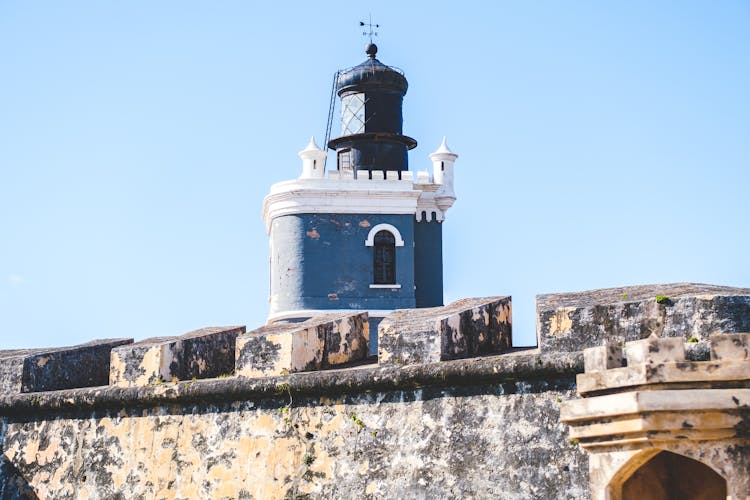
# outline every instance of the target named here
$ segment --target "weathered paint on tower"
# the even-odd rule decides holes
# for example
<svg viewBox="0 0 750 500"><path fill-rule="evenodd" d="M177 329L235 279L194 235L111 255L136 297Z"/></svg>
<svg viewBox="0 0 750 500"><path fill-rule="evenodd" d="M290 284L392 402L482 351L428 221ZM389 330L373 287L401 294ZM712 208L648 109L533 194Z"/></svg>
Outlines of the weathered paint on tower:
<svg viewBox="0 0 750 500"><path fill-rule="evenodd" d="M432 171L408 171L408 151L417 146L415 140L403 134L402 102L409 84L401 71L385 65L376 59L377 47L371 43L367 48L368 59L364 63L339 73L336 86L342 109L341 134L326 145L336 151L336 170L325 171L326 152L317 147L313 138L299 154L303 164L300 178L274 184L264 202L263 215L270 238L270 306L269 323L302 321L313 316L333 311L366 310L369 314L372 332L386 314L396 309L442 306L443 302L442 245L442 223L455 198L453 186L453 164L457 156L448 149L444 139L438 150L431 154ZM377 334L370 335L370 354L377 353Z"/></svg>

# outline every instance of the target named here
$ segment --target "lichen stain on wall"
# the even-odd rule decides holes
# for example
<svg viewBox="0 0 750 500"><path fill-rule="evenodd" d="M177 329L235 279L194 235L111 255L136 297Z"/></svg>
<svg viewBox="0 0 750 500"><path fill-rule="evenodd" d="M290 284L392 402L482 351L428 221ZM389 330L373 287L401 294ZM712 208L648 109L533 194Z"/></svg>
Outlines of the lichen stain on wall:
<svg viewBox="0 0 750 500"><path fill-rule="evenodd" d="M574 312L576 308L561 308L550 317L549 335L555 335L560 336L569 334L573 326L573 322L570 317L570 313Z"/></svg>

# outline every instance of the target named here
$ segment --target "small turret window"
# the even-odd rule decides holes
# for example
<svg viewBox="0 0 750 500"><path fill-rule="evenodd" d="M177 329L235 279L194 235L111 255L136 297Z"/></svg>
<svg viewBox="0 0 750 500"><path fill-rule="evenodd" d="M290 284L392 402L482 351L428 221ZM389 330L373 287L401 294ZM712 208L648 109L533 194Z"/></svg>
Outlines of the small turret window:
<svg viewBox="0 0 750 500"><path fill-rule="evenodd" d="M338 170L341 172L353 172L353 169L351 157L351 148L347 148L339 151L337 156L338 160Z"/></svg>
<svg viewBox="0 0 750 500"><path fill-rule="evenodd" d="M374 274L373 279L374 284L396 284L395 268L396 252L396 243L394 235L388 231L382 230L377 233L374 238L374 257L373 270Z"/></svg>

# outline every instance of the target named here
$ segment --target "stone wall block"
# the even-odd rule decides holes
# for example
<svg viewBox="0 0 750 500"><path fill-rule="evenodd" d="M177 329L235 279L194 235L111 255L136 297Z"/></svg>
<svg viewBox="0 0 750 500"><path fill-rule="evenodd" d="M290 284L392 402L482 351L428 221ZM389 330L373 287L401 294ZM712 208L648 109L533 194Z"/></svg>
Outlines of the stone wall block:
<svg viewBox="0 0 750 500"><path fill-rule="evenodd" d="M745 361L750 359L750 333L737 333L739 334L716 335L711 337L710 344L711 360L722 360L726 359L741 360Z"/></svg>
<svg viewBox="0 0 750 500"><path fill-rule="evenodd" d="M584 349L584 362L585 372L590 372L599 371L622 367L623 357L623 351L622 346L610 344L607 345Z"/></svg>
<svg viewBox="0 0 750 500"><path fill-rule="evenodd" d="M182 380L213 378L223 375L228 375L234 373L235 349L236 336L246 331L245 326L235 326L231 327L214 327L204 328L178 338L177 341L164 344L162 348L163 365L168 368L170 378L175 377Z"/></svg>
<svg viewBox="0 0 750 500"><path fill-rule="evenodd" d="M7 393L36 392L107 385L110 367L110 352L114 347L132 343L133 339L108 339L94 341L76 346L50 349L41 349L6 351L0 351L0 392Z"/></svg>
<svg viewBox="0 0 750 500"><path fill-rule="evenodd" d="M655 365L670 362L676 362L685 361L685 347L684 340L678 337L658 338L652 335L648 338L640 341L629 342L625 347L626 357L628 366L641 365Z"/></svg>
<svg viewBox="0 0 750 500"><path fill-rule="evenodd" d="M120 387L143 386L156 383L163 379L161 367L161 359L162 346L158 343L149 343L149 341L144 341L111 350L110 357L109 384Z"/></svg>
<svg viewBox="0 0 750 500"><path fill-rule="evenodd" d="M157 383L163 381L211 378L234 373L235 343L238 335L245 332L245 326L232 326L230 327L209 327L193 331L178 337L162 337L149 339L112 350L109 376L110 384L122 387L140 386Z"/></svg>
<svg viewBox="0 0 750 500"><path fill-rule="evenodd" d="M329 366L341 365L352 361L366 358L368 354L369 334L369 323L367 314L363 313L339 318L333 321L317 327L324 328L326 337L325 342L326 346L324 363Z"/></svg>
<svg viewBox="0 0 750 500"><path fill-rule="evenodd" d="M577 351L606 344L621 344L646 338L653 334L659 337L681 337L686 341L690 339L702 341L718 334L750 331L750 289L690 283L636 286L537 296L537 325L538 345L543 352Z"/></svg>
<svg viewBox="0 0 750 500"><path fill-rule="evenodd" d="M259 330L268 330L269 326L250 332L237 338L236 349L236 375L253 378L284 374L291 365L293 335L287 331L276 332ZM283 325L287 330L289 325Z"/></svg>
<svg viewBox="0 0 750 500"><path fill-rule="evenodd" d="M489 298L464 299L442 307L395 311L389 315L380 323L378 331L379 363L383 365L426 363L505 352L512 347L512 318L510 297L493 297Z"/></svg>
<svg viewBox="0 0 750 500"><path fill-rule="evenodd" d="M262 327L239 337L236 346L236 358L237 374L246 377L264 377L304 371L313 371L337 367L367 358L368 353L369 331L368 313L364 312L342 313L317 316L301 323L277 324Z"/></svg>

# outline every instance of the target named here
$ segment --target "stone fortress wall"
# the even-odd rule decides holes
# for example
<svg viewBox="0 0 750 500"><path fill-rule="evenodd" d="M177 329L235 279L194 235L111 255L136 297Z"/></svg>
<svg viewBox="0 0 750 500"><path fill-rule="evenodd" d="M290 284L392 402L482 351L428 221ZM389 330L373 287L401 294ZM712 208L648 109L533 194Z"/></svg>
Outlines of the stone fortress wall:
<svg viewBox="0 0 750 500"><path fill-rule="evenodd" d="M719 449L734 456L732 464L750 464L750 359L742 347L750 330L750 290L706 285L674 284L538 296L537 307L538 348L512 348L510 297L465 299L443 307L397 311L383 319L376 332L370 332L367 313L327 314L302 323L269 325L247 332L245 327L209 327L185 335L134 342L129 339L98 341L70 348L0 351L0 498L620 498L601 493L613 477L622 484L627 478L615 468L644 463L662 449L701 459L693 450ZM672 411L700 425L703 432L655 434L631 421L651 422L661 409L641 406L610 418L597 412L598 396L642 401L647 389L671 390ZM680 396L702 389L713 404L738 401L730 408L689 407ZM666 363L675 372L711 373L707 380L644 377ZM743 498L743 471L727 467L723 472L733 498ZM679 353L675 361L649 353L664 341ZM377 359L368 355L368 343L373 335L379 336ZM704 431L722 410L720 433ZM649 481L647 473L641 482L628 482L630 491ZM723 348L728 339L740 348Z"/></svg>

